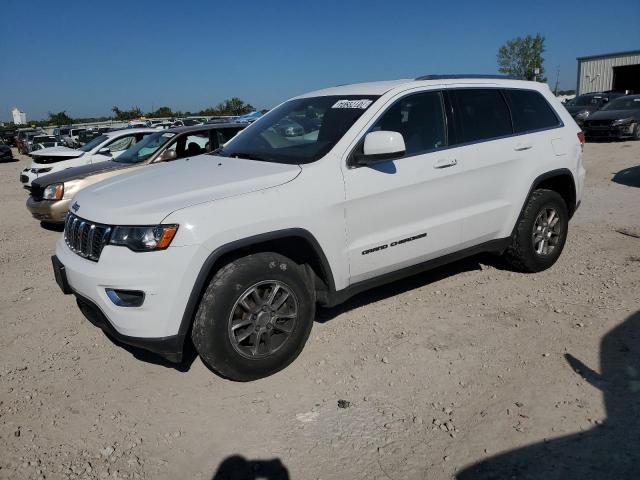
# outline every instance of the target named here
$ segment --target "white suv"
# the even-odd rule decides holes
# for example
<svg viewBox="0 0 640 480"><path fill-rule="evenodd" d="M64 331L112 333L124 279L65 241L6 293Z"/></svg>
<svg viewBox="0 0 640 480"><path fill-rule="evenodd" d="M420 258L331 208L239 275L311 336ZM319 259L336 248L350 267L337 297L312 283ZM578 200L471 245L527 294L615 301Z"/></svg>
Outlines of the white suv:
<svg viewBox="0 0 640 480"><path fill-rule="evenodd" d="M130 147L147 135L158 132L154 129L146 128L144 129L127 129L104 133L77 149L70 148L65 146L57 146L38 150L30 154L33 160L32 165L20 172L20 180L25 188L29 188L33 180L41 176L60 171L66 169L111 160L117 157Z"/></svg>
<svg viewBox="0 0 640 480"><path fill-rule="evenodd" d="M580 203L585 173L582 162L582 132L544 84L495 77L431 76L415 79L340 86L306 94L281 104L213 153L155 165L89 186L76 196L53 258L55 277L65 293L73 293L88 319L122 342L149 349L180 362L185 341L191 339L204 362L223 376L240 381L265 377L287 366L300 353L311 331L316 305L332 306L363 290L481 251L502 253L516 269L533 273L553 266L565 244L569 219ZM299 124L294 136L281 126Z"/></svg>

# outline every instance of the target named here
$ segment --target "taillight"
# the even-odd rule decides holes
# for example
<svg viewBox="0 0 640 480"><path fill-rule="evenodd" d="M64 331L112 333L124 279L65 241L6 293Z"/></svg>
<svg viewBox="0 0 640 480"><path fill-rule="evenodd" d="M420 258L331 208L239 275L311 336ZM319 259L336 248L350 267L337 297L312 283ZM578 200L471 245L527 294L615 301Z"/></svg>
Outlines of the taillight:
<svg viewBox="0 0 640 480"><path fill-rule="evenodd" d="M579 131L577 134L578 139L582 147L585 143L585 135L583 131Z"/></svg>

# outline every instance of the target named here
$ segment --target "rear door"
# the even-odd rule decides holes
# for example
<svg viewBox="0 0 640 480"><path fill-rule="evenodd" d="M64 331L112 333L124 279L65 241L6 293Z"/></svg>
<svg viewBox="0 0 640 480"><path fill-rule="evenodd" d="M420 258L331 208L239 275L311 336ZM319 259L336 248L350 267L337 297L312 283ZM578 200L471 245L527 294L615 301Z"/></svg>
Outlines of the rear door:
<svg viewBox="0 0 640 480"><path fill-rule="evenodd" d="M460 194L465 196L466 208L462 230L462 247L466 248L496 239L508 237L522 205L523 191L528 192L532 172L548 158L551 142L543 142L548 133L539 130L530 131L520 115L512 119L511 106L516 99L522 105L519 93L512 95L500 88L452 88L447 91L450 101L456 133L457 156L460 166ZM528 109L520 105L519 110Z"/></svg>

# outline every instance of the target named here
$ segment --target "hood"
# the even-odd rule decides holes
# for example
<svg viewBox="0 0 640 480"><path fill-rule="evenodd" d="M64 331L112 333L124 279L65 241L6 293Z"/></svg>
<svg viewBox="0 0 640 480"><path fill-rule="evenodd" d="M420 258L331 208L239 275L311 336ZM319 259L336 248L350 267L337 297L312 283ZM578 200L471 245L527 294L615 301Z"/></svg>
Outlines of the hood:
<svg viewBox="0 0 640 480"><path fill-rule="evenodd" d="M587 120L615 120L629 118L640 118L640 109L638 110L600 110L590 115Z"/></svg>
<svg viewBox="0 0 640 480"><path fill-rule="evenodd" d="M78 216L95 222L114 225L145 225L159 223L173 211L198 204L249 193L284 184L294 179L302 171L299 166L233 158L219 157L205 154L191 158L155 164L113 177L81 190L75 198L75 203L79 206L75 211Z"/></svg>
<svg viewBox="0 0 640 480"><path fill-rule="evenodd" d="M122 170L141 165L137 164L120 163L112 161L104 161L91 164L65 169L42 177L33 181L43 186L49 185L53 183L60 183L87 178L87 177L109 171Z"/></svg>
<svg viewBox="0 0 640 480"><path fill-rule="evenodd" d="M583 111L586 111L593 112L597 110L597 106L593 105L581 106L570 105L565 107L567 110L572 116Z"/></svg>
<svg viewBox="0 0 640 480"><path fill-rule="evenodd" d="M43 164L55 163L61 161L81 157L85 152L67 147L63 146L57 146L55 147L45 148L31 152L30 155L34 163Z"/></svg>

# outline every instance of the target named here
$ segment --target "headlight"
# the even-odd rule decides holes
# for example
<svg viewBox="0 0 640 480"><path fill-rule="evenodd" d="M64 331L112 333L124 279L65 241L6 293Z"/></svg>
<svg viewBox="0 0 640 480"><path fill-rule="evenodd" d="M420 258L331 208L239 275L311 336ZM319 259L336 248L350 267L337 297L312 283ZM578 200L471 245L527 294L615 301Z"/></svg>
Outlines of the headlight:
<svg viewBox="0 0 640 480"><path fill-rule="evenodd" d="M623 119L619 119L614 121L612 125L623 125L631 123L633 120L633 118L627 118Z"/></svg>
<svg viewBox="0 0 640 480"><path fill-rule="evenodd" d="M56 183L47 186L44 190L42 199L47 200L59 200L63 198L64 192L64 183Z"/></svg>
<svg viewBox="0 0 640 480"><path fill-rule="evenodd" d="M48 172L52 170L52 167L47 167L49 168L32 168L30 172L40 174Z"/></svg>
<svg viewBox="0 0 640 480"><path fill-rule="evenodd" d="M590 111L586 110L579 112L576 116L576 118L583 119L587 118L590 114Z"/></svg>
<svg viewBox="0 0 640 480"><path fill-rule="evenodd" d="M156 226L115 226L110 239L110 244L128 247L131 251L140 252L162 250L167 248L173 239L178 229L178 225L160 225Z"/></svg>

